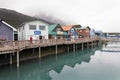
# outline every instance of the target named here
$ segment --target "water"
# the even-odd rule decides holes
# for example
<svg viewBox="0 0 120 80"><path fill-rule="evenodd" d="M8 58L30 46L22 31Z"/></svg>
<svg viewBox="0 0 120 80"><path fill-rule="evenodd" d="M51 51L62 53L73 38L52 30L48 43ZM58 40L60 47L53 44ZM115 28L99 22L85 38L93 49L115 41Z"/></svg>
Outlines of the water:
<svg viewBox="0 0 120 80"><path fill-rule="evenodd" d="M56 55L47 57L40 60L36 59L37 60L30 60L22 62L20 62L20 67L18 68L17 69L16 64L3 66L0 67L0 80L120 80L120 52L107 52L101 51L102 48L97 49L97 51L94 47L93 49L88 49L90 50L84 49L84 51L78 51L74 53L73 52Z"/></svg>

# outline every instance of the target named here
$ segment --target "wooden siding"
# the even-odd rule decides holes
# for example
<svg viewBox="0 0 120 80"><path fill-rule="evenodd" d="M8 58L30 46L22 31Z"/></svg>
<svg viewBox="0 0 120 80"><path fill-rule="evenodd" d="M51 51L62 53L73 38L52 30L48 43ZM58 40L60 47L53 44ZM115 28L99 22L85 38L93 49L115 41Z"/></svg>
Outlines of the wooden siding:
<svg viewBox="0 0 120 80"><path fill-rule="evenodd" d="M89 37L90 35L90 31L87 27L86 29L81 29L77 30L78 34L81 35L82 33L83 37Z"/></svg>
<svg viewBox="0 0 120 80"><path fill-rule="evenodd" d="M1 22L0 23L0 39L5 39L9 41L13 41L13 37L14 37L13 33L13 29L6 25Z"/></svg>

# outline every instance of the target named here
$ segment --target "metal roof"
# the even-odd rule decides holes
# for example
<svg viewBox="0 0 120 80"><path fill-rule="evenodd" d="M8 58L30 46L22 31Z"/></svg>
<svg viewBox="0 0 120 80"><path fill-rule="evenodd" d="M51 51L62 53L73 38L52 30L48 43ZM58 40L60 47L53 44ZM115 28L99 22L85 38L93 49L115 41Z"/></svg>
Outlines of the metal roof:
<svg viewBox="0 0 120 80"><path fill-rule="evenodd" d="M71 30L72 26L73 25L68 25L66 26L61 26L64 31L68 31Z"/></svg>
<svg viewBox="0 0 120 80"><path fill-rule="evenodd" d="M57 35L57 32L52 31L59 25L61 24L52 24L54 25L49 25L48 29L49 33L49 34L56 35ZM67 32L63 32L63 35L67 35Z"/></svg>
<svg viewBox="0 0 120 80"><path fill-rule="evenodd" d="M17 31L17 29L16 29L12 26L1 19L0 20L1 22L9 27L13 29L13 31Z"/></svg>

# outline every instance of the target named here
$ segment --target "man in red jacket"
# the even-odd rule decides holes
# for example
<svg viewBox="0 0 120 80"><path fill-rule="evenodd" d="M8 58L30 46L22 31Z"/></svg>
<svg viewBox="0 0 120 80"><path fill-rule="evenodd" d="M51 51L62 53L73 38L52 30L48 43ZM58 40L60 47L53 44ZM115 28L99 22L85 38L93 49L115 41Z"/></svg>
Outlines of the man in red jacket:
<svg viewBox="0 0 120 80"><path fill-rule="evenodd" d="M30 35L30 44L34 43L33 42L32 43L33 39Z"/></svg>

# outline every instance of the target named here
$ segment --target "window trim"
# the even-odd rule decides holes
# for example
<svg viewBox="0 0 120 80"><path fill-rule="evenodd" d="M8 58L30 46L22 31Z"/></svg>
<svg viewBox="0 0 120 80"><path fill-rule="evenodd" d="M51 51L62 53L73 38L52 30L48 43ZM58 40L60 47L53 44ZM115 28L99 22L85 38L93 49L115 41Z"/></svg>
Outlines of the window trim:
<svg viewBox="0 0 120 80"><path fill-rule="evenodd" d="M29 25L29 31L30 30L36 30L37 28L37 26L32 24ZM32 26L36 27L34 29L30 28L30 27L34 27Z"/></svg>
<svg viewBox="0 0 120 80"><path fill-rule="evenodd" d="M45 30L46 30L46 26L44 25L39 25L39 30ZM41 26L42 28L43 29L40 28ZM44 29L43 28L44 26Z"/></svg>

